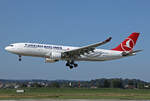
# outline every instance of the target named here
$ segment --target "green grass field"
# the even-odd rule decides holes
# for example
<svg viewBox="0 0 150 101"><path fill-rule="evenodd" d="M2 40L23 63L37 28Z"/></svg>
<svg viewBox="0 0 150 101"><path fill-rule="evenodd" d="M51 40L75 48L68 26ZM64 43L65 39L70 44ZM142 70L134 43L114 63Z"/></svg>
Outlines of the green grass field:
<svg viewBox="0 0 150 101"><path fill-rule="evenodd" d="M25 93L20 94L16 93L16 89L0 89L0 99L28 99L35 98L37 99L42 98L40 99L44 98L61 99L150 99L150 90L142 89L138 90L140 89L96 89L78 88L30 88L28 89L24 89L25 91Z"/></svg>

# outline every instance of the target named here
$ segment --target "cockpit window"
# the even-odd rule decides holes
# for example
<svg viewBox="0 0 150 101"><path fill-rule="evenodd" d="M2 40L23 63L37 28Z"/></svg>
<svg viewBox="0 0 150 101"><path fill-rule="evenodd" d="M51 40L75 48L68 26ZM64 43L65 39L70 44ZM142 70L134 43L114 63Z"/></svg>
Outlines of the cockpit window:
<svg viewBox="0 0 150 101"><path fill-rule="evenodd" d="M8 46L13 47L15 45L10 45Z"/></svg>

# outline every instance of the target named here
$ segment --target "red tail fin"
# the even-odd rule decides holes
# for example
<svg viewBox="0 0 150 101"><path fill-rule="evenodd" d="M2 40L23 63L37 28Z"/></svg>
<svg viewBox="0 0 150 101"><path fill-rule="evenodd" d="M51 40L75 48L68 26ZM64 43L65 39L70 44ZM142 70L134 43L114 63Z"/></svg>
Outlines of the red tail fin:
<svg viewBox="0 0 150 101"><path fill-rule="evenodd" d="M135 32L133 33L127 38L119 45L115 48L111 50L120 51L131 51L135 45L139 35L139 33Z"/></svg>

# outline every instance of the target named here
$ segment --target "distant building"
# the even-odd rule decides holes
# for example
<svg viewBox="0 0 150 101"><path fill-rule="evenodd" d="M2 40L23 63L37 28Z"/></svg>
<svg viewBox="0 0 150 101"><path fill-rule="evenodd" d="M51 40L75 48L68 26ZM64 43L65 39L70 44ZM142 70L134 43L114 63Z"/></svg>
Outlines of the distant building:
<svg viewBox="0 0 150 101"><path fill-rule="evenodd" d="M14 88L16 89L20 87L20 85L15 85Z"/></svg>
<svg viewBox="0 0 150 101"><path fill-rule="evenodd" d="M133 85L125 85L124 88L129 89L134 89L137 88Z"/></svg>
<svg viewBox="0 0 150 101"><path fill-rule="evenodd" d="M96 89L98 87L94 86L89 87L92 88Z"/></svg>
<svg viewBox="0 0 150 101"><path fill-rule="evenodd" d="M0 88L4 88L2 87L4 86L2 82L0 82Z"/></svg>
<svg viewBox="0 0 150 101"><path fill-rule="evenodd" d="M70 88L72 86L72 82L70 82L69 84Z"/></svg>
<svg viewBox="0 0 150 101"><path fill-rule="evenodd" d="M24 93L26 91L22 90L16 90L16 93Z"/></svg>

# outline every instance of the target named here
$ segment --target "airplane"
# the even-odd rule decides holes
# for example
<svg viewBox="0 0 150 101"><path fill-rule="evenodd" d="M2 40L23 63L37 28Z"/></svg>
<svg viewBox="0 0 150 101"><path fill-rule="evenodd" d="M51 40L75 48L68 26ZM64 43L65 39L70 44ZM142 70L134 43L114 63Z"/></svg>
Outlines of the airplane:
<svg viewBox="0 0 150 101"><path fill-rule="evenodd" d="M109 42L112 38L110 37L104 41L96 43L81 47L76 47L57 45L44 44L34 43L15 43L5 47L5 50L11 53L15 54L19 56L19 61L21 61L21 56L27 56L40 57L45 58L45 62L52 63L56 62L61 60L66 61L66 66L70 67L70 69L71 69L78 66L79 65L74 62L77 61L104 61L118 59L130 56L132 56L136 55L136 53L141 51L143 50L133 50L133 49L140 34L141 33L135 32L134 32L129 36L122 42L116 47L112 49L108 50L104 49L96 49L96 47L103 45Z"/></svg>

